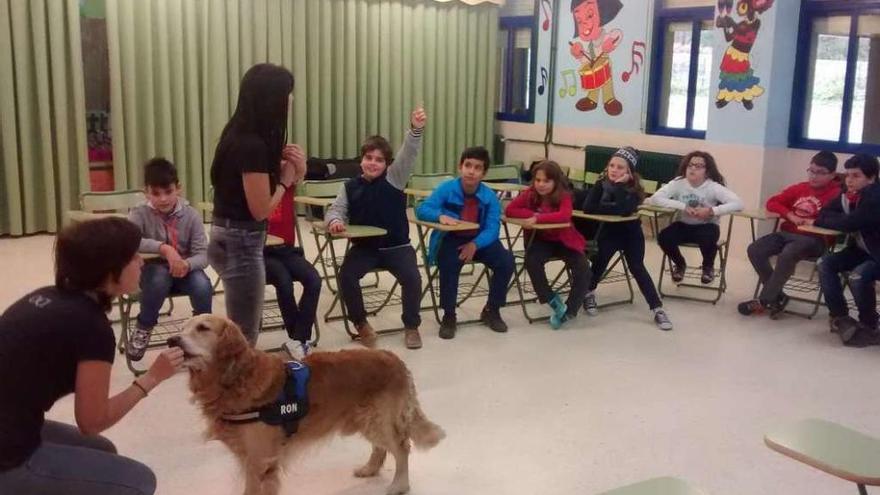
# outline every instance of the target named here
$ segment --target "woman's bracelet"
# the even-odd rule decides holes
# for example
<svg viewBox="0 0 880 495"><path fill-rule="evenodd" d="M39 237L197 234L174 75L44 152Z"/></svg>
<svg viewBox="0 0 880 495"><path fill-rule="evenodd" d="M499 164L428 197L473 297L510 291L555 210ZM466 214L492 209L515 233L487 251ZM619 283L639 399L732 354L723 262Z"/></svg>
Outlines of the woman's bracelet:
<svg viewBox="0 0 880 495"><path fill-rule="evenodd" d="M136 380L135 379L132 383L133 386L137 388L143 393L144 397L148 397L148 392L145 387L144 387Z"/></svg>

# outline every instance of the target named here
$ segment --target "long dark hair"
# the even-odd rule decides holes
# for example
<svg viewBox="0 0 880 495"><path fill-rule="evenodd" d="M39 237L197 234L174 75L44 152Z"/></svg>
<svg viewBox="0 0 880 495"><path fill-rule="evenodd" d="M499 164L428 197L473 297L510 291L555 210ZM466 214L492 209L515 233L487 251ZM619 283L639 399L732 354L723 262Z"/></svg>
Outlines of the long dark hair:
<svg viewBox="0 0 880 495"><path fill-rule="evenodd" d="M77 292L94 292L98 297L98 301L107 312L111 309L112 296L102 290L109 276L117 282L123 270L139 250L141 231L136 225L124 218L110 217L73 224L66 227L57 234L55 245L55 286L61 290Z"/></svg>
<svg viewBox="0 0 880 495"><path fill-rule="evenodd" d="M239 140L244 134L256 134L265 142L269 153L267 158L270 174L274 177L278 176L281 154L287 139L288 99L294 87L294 78L292 73L283 67L267 63L253 65L242 77L236 109L220 136L211 169L212 184L217 185L219 174L218 165L223 157Z"/></svg>
<svg viewBox="0 0 880 495"><path fill-rule="evenodd" d="M685 178L686 176L687 168L692 158L697 157L703 158L706 163L706 177L721 185L726 186L725 180L719 169L713 156L707 152L701 151L693 151L684 156L680 163L678 171L678 178Z"/></svg>
<svg viewBox="0 0 880 495"><path fill-rule="evenodd" d="M543 171L547 179L554 182L554 190L548 195L547 200L553 208L558 208L564 194L568 193L568 182L561 168L556 161L548 160L544 160L533 167L531 171L532 177L532 183L531 187L532 191L531 200L531 208L536 210L545 200L535 191L534 182L538 171Z"/></svg>

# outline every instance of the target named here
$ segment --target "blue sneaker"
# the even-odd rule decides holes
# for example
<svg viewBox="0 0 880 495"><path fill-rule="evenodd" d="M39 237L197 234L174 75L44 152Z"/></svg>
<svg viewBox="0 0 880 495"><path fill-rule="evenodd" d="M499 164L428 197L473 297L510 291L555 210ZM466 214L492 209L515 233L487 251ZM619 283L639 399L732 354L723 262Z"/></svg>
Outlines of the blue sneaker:
<svg viewBox="0 0 880 495"><path fill-rule="evenodd" d="M566 319L567 306L561 299L558 294L554 294L553 298L548 303L553 312L550 318L551 327L555 330L560 328L562 324Z"/></svg>

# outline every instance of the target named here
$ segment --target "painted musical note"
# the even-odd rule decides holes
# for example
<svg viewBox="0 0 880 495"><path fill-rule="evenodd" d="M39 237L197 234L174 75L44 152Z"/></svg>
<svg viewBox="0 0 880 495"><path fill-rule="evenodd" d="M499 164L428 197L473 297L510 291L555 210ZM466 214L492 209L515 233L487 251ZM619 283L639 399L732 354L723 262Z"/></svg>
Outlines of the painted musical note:
<svg viewBox="0 0 880 495"><path fill-rule="evenodd" d="M542 24L542 28L544 31L548 31L550 27L550 15L549 11L553 9L552 8L550 0L541 0L541 5L545 18Z"/></svg>
<svg viewBox="0 0 880 495"><path fill-rule="evenodd" d="M639 74L640 65L644 63L644 53L646 50L646 43L639 41L634 41L632 46L631 53L632 59L630 71L623 72L621 77L624 82L628 82L633 73Z"/></svg>
<svg viewBox="0 0 880 495"><path fill-rule="evenodd" d="M546 68L542 66L540 69L541 77L541 83L538 88L538 93L539 95L543 95L545 91L546 83L548 75L547 69Z"/></svg>
<svg viewBox="0 0 880 495"><path fill-rule="evenodd" d="M560 98L565 98L567 93L569 97L570 96L575 96L577 93L577 83L578 79L575 70L571 69L567 69L569 70L564 70L560 73L564 86L560 88L559 93ZM571 82L569 82L569 75L571 78Z"/></svg>

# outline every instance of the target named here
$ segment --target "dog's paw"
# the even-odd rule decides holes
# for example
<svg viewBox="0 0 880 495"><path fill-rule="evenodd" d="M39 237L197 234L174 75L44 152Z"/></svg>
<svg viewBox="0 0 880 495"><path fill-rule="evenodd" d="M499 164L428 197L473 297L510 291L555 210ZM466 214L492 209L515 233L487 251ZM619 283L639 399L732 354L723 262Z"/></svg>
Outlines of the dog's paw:
<svg viewBox="0 0 880 495"><path fill-rule="evenodd" d="M381 466L375 466L367 464L359 468L354 471L354 476L362 478L373 477L377 475L379 471Z"/></svg>
<svg viewBox="0 0 880 495"><path fill-rule="evenodd" d="M409 492L410 487L408 483L402 483L398 484L392 483L388 488L385 495L403 495Z"/></svg>

